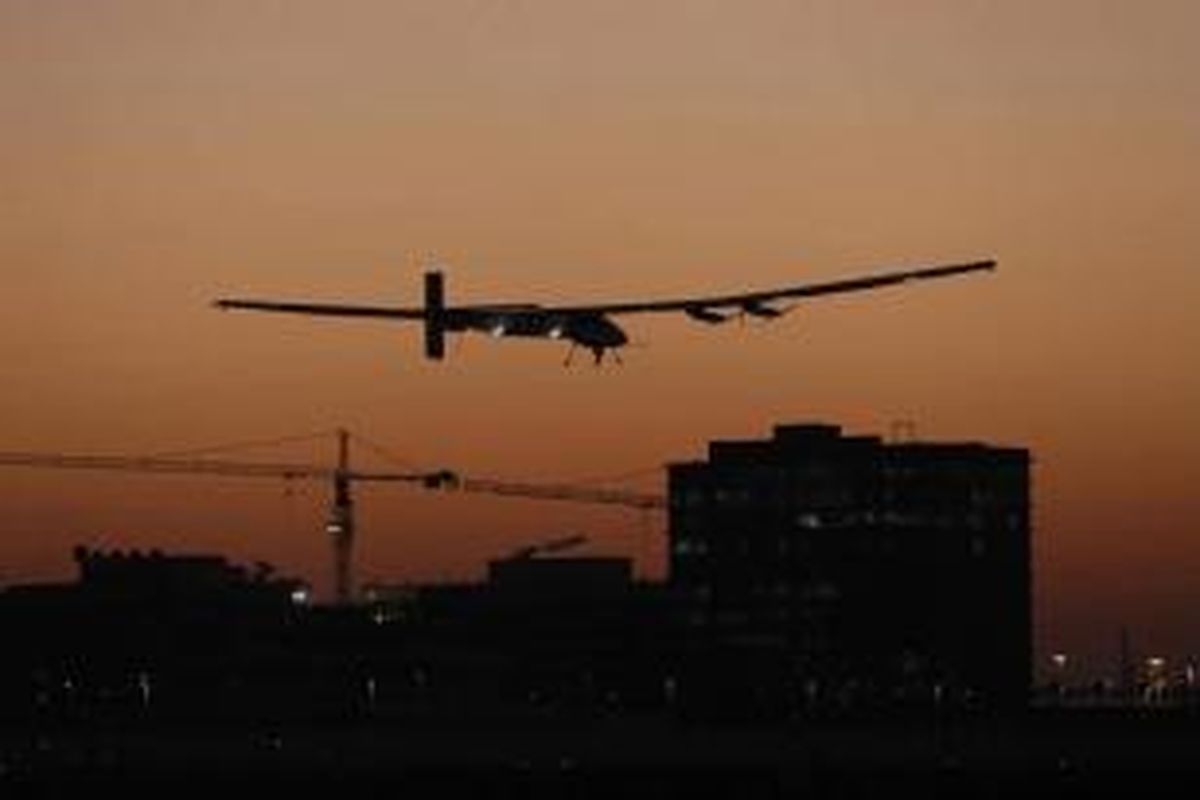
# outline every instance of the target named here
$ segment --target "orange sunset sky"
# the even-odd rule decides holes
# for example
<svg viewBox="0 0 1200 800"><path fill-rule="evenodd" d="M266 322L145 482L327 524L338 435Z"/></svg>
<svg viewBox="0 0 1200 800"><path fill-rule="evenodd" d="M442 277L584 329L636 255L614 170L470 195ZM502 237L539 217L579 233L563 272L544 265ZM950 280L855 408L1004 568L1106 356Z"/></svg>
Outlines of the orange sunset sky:
<svg viewBox="0 0 1200 800"><path fill-rule="evenodd" d="M765 436L776 422L826 420L856 433L887 434L895 419L915 420L919 437L1028 446L1034 454L1037 643L1111 660L1122 624L1140 651L1200 655L1200 443L1197 303L1200 299L1200 6L1190 0L749 0L477 0L322 2L315 0L0 0L0 450L156 453L347 426L420 465L545 482L650 470L633 488L662 490L661 464L701 456L708 439ZM328 590L330 559L321 527L326 488L247 480L0 470L0 584L70 576L72 544L224 553L240 561L263 559ZM450 299L581 302L760 288L908 266L997 258L998 272L809 303L776 323L707 328L680 317L629 318L624 367L562 369L563 344L466 338L443 364L420 359L419 330L381 323L217 313L211 299L236 294L390 303L419 301L421 250L446 259ZM622 510L474 496L432 495L404 487L361 488L359 580L478 578L487 559L529 542L580 531L592 538L581 552L634 554L641 575L662 575L665 521ZM330 460L326 446L231 453L242 458Z"/></svg>

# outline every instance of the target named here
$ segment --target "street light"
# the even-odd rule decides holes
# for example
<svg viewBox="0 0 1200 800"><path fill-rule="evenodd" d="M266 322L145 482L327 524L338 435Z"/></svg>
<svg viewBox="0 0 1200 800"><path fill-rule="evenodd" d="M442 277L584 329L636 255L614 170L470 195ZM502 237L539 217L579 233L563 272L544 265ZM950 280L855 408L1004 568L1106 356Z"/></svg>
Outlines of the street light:
<svg viewBox="0 0 1200 800"><path fill-rule="evenodd" d="M1057 693L1060 699L1066 694L1066 669L1068 662L1068 655L1059 651L1050 655L1050 660L1054 668L1054 682L1057 688Z"/></svg>

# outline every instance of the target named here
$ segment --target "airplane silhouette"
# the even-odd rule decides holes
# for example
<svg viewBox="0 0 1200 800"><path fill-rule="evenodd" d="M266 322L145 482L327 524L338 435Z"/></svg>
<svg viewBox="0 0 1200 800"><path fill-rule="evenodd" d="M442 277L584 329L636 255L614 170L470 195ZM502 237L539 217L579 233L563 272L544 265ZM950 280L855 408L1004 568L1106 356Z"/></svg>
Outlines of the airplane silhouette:
<svg viewBox="0 0 1200 800"><path fill-rule="evenodd" d="M743 314L765 319L776 319L791 309L770 305L774 301L845 293L874 289L916 280L939 278L996 268L996 261L984 261L878 273L861 277L750 292L676 299L573 305L544 305L533 303L490 303L452 306L445 303L444 275L438 270L424 273L424 307L397 307L249 299L219 299L213 302L216 307L322 316L373 318L420 322L424 324L425 354L429 359L444 359L446 333L472 331L485 332L497 338L513 336L558 339L572 343L566 361L568 365L577 346L590 350L598 366L609 351L619 363L618 350L629 343L628 335L611 317L629 314L682 312L693 319L708 324L718 324Z"/></svg>

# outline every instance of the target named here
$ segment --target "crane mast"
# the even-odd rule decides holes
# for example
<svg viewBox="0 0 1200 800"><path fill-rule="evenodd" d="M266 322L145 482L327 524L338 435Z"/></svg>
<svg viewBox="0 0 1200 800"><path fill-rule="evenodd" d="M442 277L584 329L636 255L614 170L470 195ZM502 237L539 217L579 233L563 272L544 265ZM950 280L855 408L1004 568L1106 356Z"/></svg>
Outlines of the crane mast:
<svg viewBox="0 0 1200 800"><path fill-rule="evenodd" d="M326 530L331 537L334 557L334 579L335 599L340 604L350 603L353 591L351 575L352 553L355 530L355 522L350 474L348 432L344 429L338 429L338 464L333 476L333 498Z"/></svg>

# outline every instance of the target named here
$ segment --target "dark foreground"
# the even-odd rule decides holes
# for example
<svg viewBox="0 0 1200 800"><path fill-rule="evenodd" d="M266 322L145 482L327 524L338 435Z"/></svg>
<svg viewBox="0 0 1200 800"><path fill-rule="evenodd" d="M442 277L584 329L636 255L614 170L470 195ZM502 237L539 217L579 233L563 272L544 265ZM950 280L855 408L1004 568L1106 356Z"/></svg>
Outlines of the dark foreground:
<svg viewBox="0 0 1200 800"><path fill-rule="evenodd" d="M233 790L241 796L261 789L272 797L466 794L470 796L615 797L630 793L664 796L873 797L1143 796L1164 788L1176 796L1200 784L1200 720L1183 713L1042 711L1017 719L972 719L795 723L766 726L686 723L664 718L571 720L550 719L447 721L407 720L239 725L171 725L144 722L3 731L0 741L0 797L57 796L83 791L93 795L105 786L164 795L190 791Z"/></svg>

